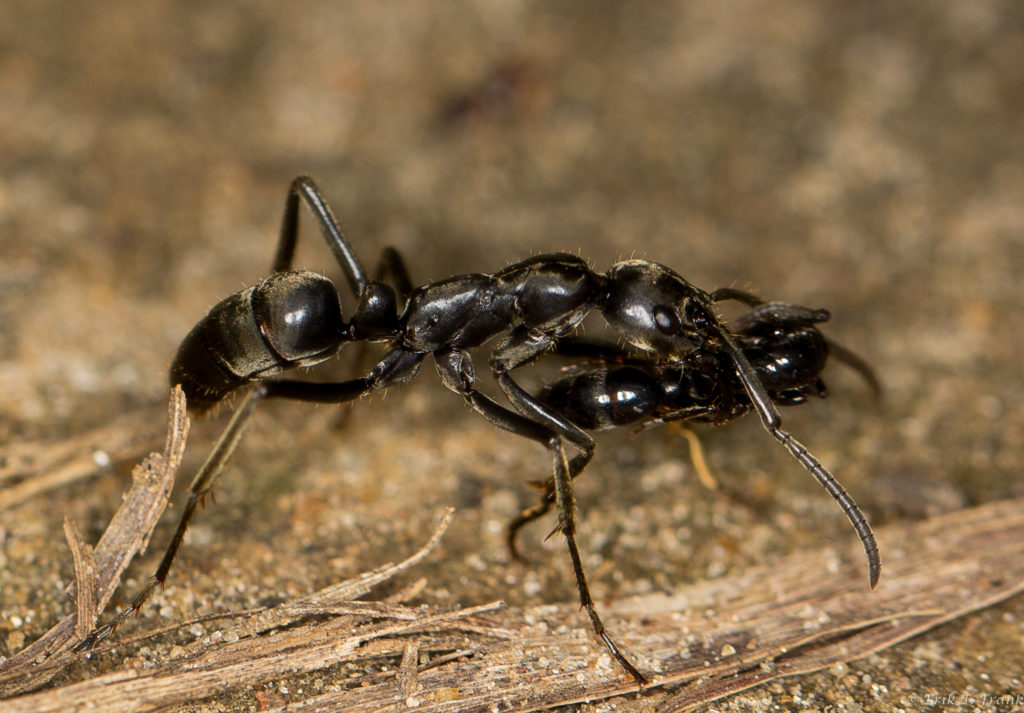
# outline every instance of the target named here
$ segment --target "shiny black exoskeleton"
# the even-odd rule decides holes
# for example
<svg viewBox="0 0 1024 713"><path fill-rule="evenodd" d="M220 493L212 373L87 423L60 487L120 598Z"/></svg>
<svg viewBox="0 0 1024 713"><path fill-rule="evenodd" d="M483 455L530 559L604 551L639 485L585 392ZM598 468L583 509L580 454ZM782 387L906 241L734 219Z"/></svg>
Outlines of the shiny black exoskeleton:
<svg viewBox="0 0 1024 713"><path fill-rule="evenodd" d="M727 352L714 348L697 349L676 362L668 363L646 357L605 342L573 339L559 343L558 354L585 362L585 368L574 361L565 376L543 387L535 397L585 430L596 431L628 426L641 427L674 422L723 425L747 413L754 407L736 373L732 358ZM881 388L871 368L855 354L826 338L816 326L830 318L828 311L780 303L761 303L756 297L737 291L732 295L756 306L730 323L731 334L775 404L785 406L801 404L813 397L825 398L827 391L821 377L831 352L840 361L860 373L877 397ZM523 526L547 513L554 502L553 484L548 480L539 504L526 510L508 525L507 535L509 550L519 560L516 535ZM703 456L693 458L704 481L712 484L710 473L701 473Z"/></svg>
<svg viewBox="0 0 1024 713"><path fill-rule="evenodd" d="M544 387L536 397L586 430L601 430L624 426L679 421L724 424L750 411L753 406L737 376L730 355L719 350L694 350L680 361L668 364L633 356L609 344L580 341L559 349L560 353L589 359L600 364L598 368L572 369L570 374ZM823 397L826 389L820 377L829 356L829 342L814 325L829 319L827 311L769 302L749 311L730 324L733 336L775 405L791 405L805 402L810 397Z"/></svg>
<svg viewBox="0 0 1024 713"><path fill-rule="evenodd" d="M664 265L638 259L617 263L604 273L594 271L583 259L567 254L541 255L510 265L492 274L463 274L413 289L401 259L393 250L385 250L377 279L369 279L314 182L303 175L290 185L271 277L218 303L184 339L171 368L171 383L181 383L193 413L203 413L241 387L249 387L226 430L190 486L191 493L171 542L151 582L114 621L93 633L82 645L84 649L110 633L165 580L195 508L214 483L233 452L258 402L268 397L337 404L413 379L426 356L431 356L442 381L493 425L544 444L553 454L552 499L558 514L558 529L566 539L581 600L597 635L638 684L646 680L619 650L606 631L591 598L575 536L576 520L572 482L593 456L594 440L581 426L525 391L512 377L512 372L558 346L591 310L597 310L619 338L661 366L683 365L691 354L714 354L724 360L717 369L735 379L765 426L835 497L859 533L869 558L873 586L880 570L874 539L861 512L834 479L782 426L770 392L715 310L716 301L746 298L731 288L707 294ZM358 302L347 322L336 286L317 273L291 270L297 240L299 200L310 207ZM363 377L324 384L280 377L291 368L313 366L335 355L348 342L387 341L383 358ZM501 405L477 389L475 371L468 350L499 337L489 360L492 375L512 408ZM569 458L566 441L577 451Z"/></svg>

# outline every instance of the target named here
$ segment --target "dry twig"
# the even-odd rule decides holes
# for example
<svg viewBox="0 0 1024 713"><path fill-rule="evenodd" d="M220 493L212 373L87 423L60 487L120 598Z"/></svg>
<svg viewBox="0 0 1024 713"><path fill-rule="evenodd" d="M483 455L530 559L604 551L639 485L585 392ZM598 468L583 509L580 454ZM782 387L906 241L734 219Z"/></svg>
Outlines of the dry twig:
<svg viewBox="0 0 1024 713"><path fill-rule="evenodd" d="M91 566L74 533L69 539L75 559L83 558L84 564L76 564L76 574L92 569L91 580L84 580L92 591L79 596L73 584L68 593L76 597L76 613L66 617L43 636L20 652L0 663L0 685L11 684L5 691L6 695L32 689L44 684L50 677L36 678L32 670L37 662L69 648L79 626L77 612L83 610L90 616L104 608L119 584L121 575L135 554L146 547L153 529L167 504L177 471L180 466L189 427L184 395L177 386L172 393L169 408L169 426L163 454L151 454L133 470L133 485L97 545Z"/></svg>
<svg viewBox="0 0 1024 713"><path fill-rule="evenodd" d="M574 605L498 611L499 602L456 610L402 605L403 597L376 602L357 601L376 586L419 563L435 548L452 515L446 514L429 543L408 558L271 608L206 617L205 622L231 615L236 621L175 651L161 662L145 668L126 668L32 694L76 658L66 650L73 636L85 630L110 597L128 560L144 545L165 503L180 459L188 426L180 393L172 402L171 426L164 455L151 455L136 471L133 487L96 549L94 560L71 522L65 527L81 591L76 593L76 610L33 645L0 665L0 685L5 687L1 711L68 711L87 707L116 712L156 710L271 684L284 678L332 668L332 690L306 699L266 700L279 711L334 709L361 712L393 710L398 703L437 713L466 713L489 710L532 711L615 697L620 711L655 706L664 711L680 712L782 676L812 671L872 653L975 610L989 606L1024 590L1024 503L1002 502L939 517L916 525L884 528L879 534L887 556L885 576L877 592L865 591L856 568L835 556L832 577L821 577L822 553L799 553L779 564L751 570L739 576L688 586L675 592L625 600L607 608L619 638L654 683L641 696L587 630ZM422 591L422 582L414 582L406 592Z"/></svg>
<svg viewBox="0 0 1024 713"><path fill-rule="evenodd" d="M56 444L34 442L18 443L7 446L0 456L0 483L7 483L0 490L0 510L4 510L47 491L66 486L76 481L100 473L107 464L134 458L159 444L159 433L139 429L139 414L133 413L121 417L105 426Z"/></svg>
<svg viewBox="0 0 1024 713"><path fill-rule="evenodd" d="M48 691L9 700L3 711L75 711L87 705L115 712L157 710L330 667L334 690L309 698L283 701L271 711L334 709L359 712L392 711L399 702L437 713L465 713L490 710L533 711L624 695L616 704L623 711L655 706L664 711L682 711L783 676L812 671L869 654L1024 590L1024 505L1006 501L952 514L914 525L884 528L880 533L888 557L885 577L876 593L865 591L855 569L837 560L833 576L821 577L821 553L800 553L775 566L753 569L741 576L685 587L676 592L624 600L608 609L621 638L646 672L656 673L654 685L640 697L578 618L575 604L494 612L495 605L453 611L347 601L339 594L364 593L366 585L425 555L423 550L405 562L329 588L254 616L261 626L245 621L201 639L166 661L144 669L124 669ZM277 633L253 636L271 626Z"/></svg>

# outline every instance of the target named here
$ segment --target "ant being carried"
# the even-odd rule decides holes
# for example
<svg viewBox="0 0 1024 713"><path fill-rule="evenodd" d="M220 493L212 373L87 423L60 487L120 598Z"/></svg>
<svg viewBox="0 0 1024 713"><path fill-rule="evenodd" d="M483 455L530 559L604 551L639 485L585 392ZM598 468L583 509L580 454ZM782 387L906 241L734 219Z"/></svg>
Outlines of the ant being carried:
<svg viewBox="0 0 1024 713"><path fill-rule="evenodd" d="M516 529L555 506L559 530L566 541L581 600L596 634L639 686L647 680L621 652L603 625L591 597L577 543L573 482L592 458L595 445L586 428L619 423L583 390L587 374L628 378L650 393L644 419L724 422L753 409L766 429L827 489L853 524L868 557L870 585L878 584L880 565L876 543L862 511L817 459L782 427L776 403L793 403L814 392L828 351L813 324L828 318L825 312L767 303L732 288L705 293L662 264L640 260L621 261L603 273L593 271L583 259L567 254L538 255L490 274L464 274L414 288L395 251L384 250L379 279L370 280L313 180L300 175L289 188L272 276L217 303L183 340L171 368L171 384L182 384L192 414L201 415L243 386L249 388L215 447L190 485L190 494L174 535L152 579L112 621L96 630L76 648L83 651L111 633L165 581L196 507L213 486L236 447L259 402L270 397L322 403L346 403L371 392L410 381L430 354L444 385L464 397L476 412L497 427L544 444L553 456L553 471L540 505L525 512L511 526L510 544ZM557 383L538 397L525 391L511 375L518 368L561 346L571 349L571 335L590 310L598 310L619 339L644 356ZM358 302L346 322L338 288L319 273L291 269L297 241L300 199L311 209ZM347 342L387 342L384 356L365 376L339 382L315 383L279 377L286 370L318 364L335 355ZM469 351L499 336L488 364L511 409L479 392ZM715 302L735 299L754 308L730 328L716 315ZM759 330L775 331L782 336L761 338ZM820 339L816 346L804 350L803 341Z"/></svg>
<svg viewBox="0 0 1024 713"><path fill-rule="evenodd" d="M542 388L535 397L585 430L596 431L628 426L640 429L667 423L701 423L720 426L748 413L753 407L728 352L712 349L697 349L674 363L637 355L610 343L569 337L562 340L554 351L560 356L583 360L587 369L576 363L562 369L566 376ZM735 290L731 296L753 308L729 324L731 334L775 404L786 406L804 403L811 397L824 398L828 392L820 376L830 355L860 373L877 399L882 388L871 368L855 354L827 338L814 326L831 318L828 311L781 303L766 303L751 294ZM548 512L555 500L552 480L533 483L545 489L541 502L512 521L507 528L508 548L514 559L522 560L515 542L519 529ZM703 484L712 489L718 487L706 464L697 437L684 429L690 441L692 462ZM844 493L836 494L838 487L827 473L814 473L841 504L850 501ZM854 516L850 516L866 544L871 538L870 530L863 531ZM813 458L806 460L797 456L812 472L821 467ZM878 582L872 572L872 588Z"/></svg>

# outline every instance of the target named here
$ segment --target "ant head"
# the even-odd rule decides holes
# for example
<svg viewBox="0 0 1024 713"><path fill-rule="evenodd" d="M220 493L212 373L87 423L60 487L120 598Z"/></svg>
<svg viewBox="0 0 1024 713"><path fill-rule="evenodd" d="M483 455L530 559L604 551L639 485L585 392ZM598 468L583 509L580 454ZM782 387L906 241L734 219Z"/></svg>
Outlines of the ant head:
<svg viewBox="0 0 1024 713"><path fill-rule="evenodd" d="M820 374L824 370L829 352L827 340L814 325L829 320L829 311L822 309L817 310L781 303L765 303L744 314L733 323L734 335L765 388L774 394L793 390L800 391L817 392Z"/></svg>
<svg viewBox="0 0 1024 713"><path fill-rule="evenodd" d="M605 320L632 346L655 353L668 360L676 360L716 339L722 330L712 310L710 296L692 285L671 269L656 263L640 260L633 260L618 263L609 270L601 307Z"/></svg>
<svg viewBox="0 0 1024 713"><path fill-rule="evenodd" d="M763 425L770 430L777 429L781 421L768 393L741 349L715 314L711 295L690 284L677 273L660 264L639 260L619 262L608 271L600 306L607 323L633 346L654 353L664 361L680 361L695 350L707 347L727 353L735 367L737 375Z"/></svg>

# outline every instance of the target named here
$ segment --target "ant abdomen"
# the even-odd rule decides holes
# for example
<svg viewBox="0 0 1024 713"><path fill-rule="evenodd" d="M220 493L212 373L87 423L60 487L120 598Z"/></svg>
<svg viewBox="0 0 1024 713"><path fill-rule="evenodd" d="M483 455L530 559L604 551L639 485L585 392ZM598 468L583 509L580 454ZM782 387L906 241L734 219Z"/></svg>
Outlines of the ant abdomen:
<svg viewBox="0 0 1024 713"><path fill-rule="evenodd" d="M306 271L291 271L275 274L253 287L240 291L216 304L185 337L172 364L170 378L172 384L182 384L191 412L203 413L248 381L265 378L285 369L316 364L335 354L348 336L348 328L343 319L337 290L331 281L319 274Z"/></svg>
<svg viewBox="0 0 1024 713"><path fill-rule="evenodd" d="M612 369L602 369L580 372L559 380L545 387L538 395L538 400L550 406L585 430L602 430L635 423L653 417L665 398L658 380L646 371L630 366L625 366Z"/></svg>

